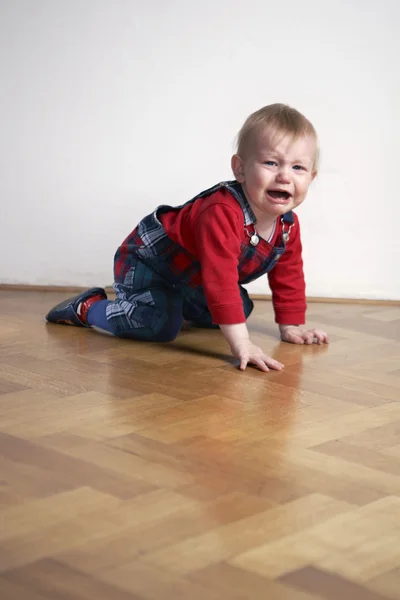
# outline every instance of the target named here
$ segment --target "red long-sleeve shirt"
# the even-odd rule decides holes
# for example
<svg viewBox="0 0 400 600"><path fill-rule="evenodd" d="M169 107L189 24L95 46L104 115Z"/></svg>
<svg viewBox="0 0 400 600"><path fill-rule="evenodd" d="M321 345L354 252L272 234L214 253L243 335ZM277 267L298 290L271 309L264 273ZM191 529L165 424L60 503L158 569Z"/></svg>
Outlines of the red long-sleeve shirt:
<svg viewBox="0 0 400 600"><path fill-rule="evenodd" d="M208 306L215 324L230 324L246 322L238 284L248 276L242 278L239 261L244 244L249 245L250 239L245 227L243 211L239 203L226 189L222 188L208 197L200 199L186 205L178 211L173 211L162 214L160 218L167 235L200 261L202 283ZM301 243L298 217L294 215L295 221L284 254L268 274L275 314L275 321L280 324L304 324L306 305ZM273 237L269 243L260 238L257 250L261 257L267 258L282 233L282 225L278 220Z"/></svg>

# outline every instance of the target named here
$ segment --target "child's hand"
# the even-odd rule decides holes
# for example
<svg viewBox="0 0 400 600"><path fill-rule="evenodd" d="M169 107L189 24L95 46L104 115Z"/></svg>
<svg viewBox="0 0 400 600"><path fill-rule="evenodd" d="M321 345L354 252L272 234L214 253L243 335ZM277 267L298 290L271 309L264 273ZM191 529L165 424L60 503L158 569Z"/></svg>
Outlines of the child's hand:
<svg viewBox="0 0 400 600"><path fill-rule="evenodd" d="M240 370L245 370L248 363L254 364L262 371L268 372L270 368L277 370L281 370L284 366L283 364L268 356L258 347L253 344L249 339L244 339L231 347L232 353L234 357L240 359Z"/></svg>
<svg viewBox="0 0 400 600"><path fill-rule="evenodd" d="M281 336L281 340L284 341L296 344L311 344L316 343L321 346L324 343L329 343L329 339L327 334L323 331L316 329L307 330L295 325L280 325L279 327Z"/></svg>

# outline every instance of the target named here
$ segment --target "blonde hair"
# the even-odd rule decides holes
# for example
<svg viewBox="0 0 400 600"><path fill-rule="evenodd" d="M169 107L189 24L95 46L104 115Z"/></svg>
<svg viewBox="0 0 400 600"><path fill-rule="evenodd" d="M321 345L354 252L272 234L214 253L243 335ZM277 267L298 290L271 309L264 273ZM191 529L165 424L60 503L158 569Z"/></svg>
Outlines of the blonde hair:
<svg viewBox="0 0 400 600"><path fill-rule="evenodd" d="M319 161L319 150L318 137L315 128L309 120L297 110L285 104L276 103L264 107L251 114L246 120L239 132L237 138L237 154L242 157L246 154L246 150L253 140L255 135L262 130L268 129L272 130L275 134L292 135L295 140L303 136L310 136L314 138L316 143L316 154L314 164L314 169L317 170Z"/></svg>

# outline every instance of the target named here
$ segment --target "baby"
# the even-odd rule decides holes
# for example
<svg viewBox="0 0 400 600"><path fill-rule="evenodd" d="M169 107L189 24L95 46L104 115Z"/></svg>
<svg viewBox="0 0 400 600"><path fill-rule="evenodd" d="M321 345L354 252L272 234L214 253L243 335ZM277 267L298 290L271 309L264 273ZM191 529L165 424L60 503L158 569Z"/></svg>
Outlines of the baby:
<svg viewBox="0 0 400 600"><path fill-rule="evenodd" d="M185 319L197 327L220 328L242 370L251 362L264 372L271 369L281 370L283 365L266 354L251 342L246 324L254 304L243 286L267 273L271 290L275 317L283 341L299 344L328 343L328 336L324 331L304 328L306 304L299 221L293 210L304 201L311 183L317 174L318 160L318 139L313 125L297 110L282 104L274 104L262 108L248 117L238 135L237 153L230 159L235 180L216 184L179 207L162 205L142 220L117 250L114 260L114 288L117 300L109 301L103 288L93 288L55 306L45 317L50 322L89 327L123 338L160 342L170 341L176 338Z"/></svg>

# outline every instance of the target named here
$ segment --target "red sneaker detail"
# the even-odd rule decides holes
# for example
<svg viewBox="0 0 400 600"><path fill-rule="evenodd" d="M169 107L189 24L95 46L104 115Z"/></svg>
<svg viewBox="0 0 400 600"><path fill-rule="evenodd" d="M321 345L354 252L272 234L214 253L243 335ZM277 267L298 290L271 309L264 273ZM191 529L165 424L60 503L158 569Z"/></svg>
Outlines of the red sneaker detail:
<svg viewBox="0 0 400 600"><path fill-rule="evenodd" d="M96 302L104 299L106 298L102 295L99 294L97 295L92 296L80 304L78 308L79 311L78 316L81 321L85 324L86 324L87 320L87 314L90 307Z"/></svg>

